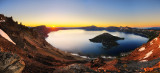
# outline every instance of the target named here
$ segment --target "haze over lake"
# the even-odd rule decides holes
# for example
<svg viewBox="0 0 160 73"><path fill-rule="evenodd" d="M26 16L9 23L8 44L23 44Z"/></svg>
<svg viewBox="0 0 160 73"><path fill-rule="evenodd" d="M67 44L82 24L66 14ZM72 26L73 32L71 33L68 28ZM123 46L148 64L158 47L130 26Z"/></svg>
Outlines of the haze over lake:
<svg viewBox="0 0 160 73"><path fill-rule="evenodd" d="M46 38L47 42L48 42L55 47L61 50L73 53L77 53L81 55L92 57L105 56L119 56L121 52L122 53L129 52L142 45L142 44L147 42L148 40L147 38L137 35L128 33L118 32L101 31L88 31L80 29L71 29L67 30L61 30L52 32L48 34L50 36ZM89 41L89 39L106 32L112 34L112 35L125 38L124 40L119 40L117 41L120 45L113 47L109 49L105 48L101 43L94 43Z"/></svg>

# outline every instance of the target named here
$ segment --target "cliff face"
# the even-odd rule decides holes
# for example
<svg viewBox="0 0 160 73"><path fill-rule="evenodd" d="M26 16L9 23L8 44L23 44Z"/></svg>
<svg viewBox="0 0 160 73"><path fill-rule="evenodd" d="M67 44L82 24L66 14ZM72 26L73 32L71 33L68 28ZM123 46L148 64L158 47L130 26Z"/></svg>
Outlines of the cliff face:
<svg viewBox="0 0 160 73"><path fill-rule="evenodd" d="M136 63L133 65L132 63L132 68L133 66L138 65L139 65L139 68L142 68L144 71L149 72L147 71L154 72L160 72L159 67L160 69L160 51L159 53L160 49L160 34L159 36L148 42L149 43L144 44L140 47L134 50L131 54L126 57L122 58L122 60L129 61L136 61L137 63L136 65Z"/></svg>
<svg viewBox="0 0 160 73"><path fill-rule="evenodd" d="M71 54L67 53L66 53L55 48L45 41L44 37L40 34L34 30L24 26L22 24L18 24L18 22L16 22L11 18L13 17L6 17L2 15L0 15L1 20L3 20L3 22L0 22L0 29L8 35L13 42L10 41L3 37L0 37L3 39L0 39L0 47L4 47L0 50L6 52L10 52L14 55L19 55L16 57L20 57L20 59L18 58L15 59L20 60L21 60L24 62L25 66L23 73L50 73L54 71L55 69L56 68L60 66L64 66L72 63L81 62L82 59L79 57L72 56ZM5 43L7 40L7 44ZM22 66L21 68L23 68Z"/></svg>
<svg viewBox="0 0 160 73"><path fill-rule="evenodd" d="M43 36L41 37L48 37L48 33L52 30L48 30L50 29L45 26L36 26L38 27L33 27L32 29L41 35Z"/></svg>
<svg viewBox="0 0 160 73"><path fill-rule="evenodd" d="M160 52L159 54L160 48L160 34L159 36L155 38L147 43L142 45L142 46L134 50L130 55L125 58L128 60L133 60L144 61L148 61L156 59L160 57Z"/></svg>
<svg viewBox="0 0 160 73"><path fill-rule="evenodd" d="M41 25L43 26L31 27L31 28L33 31L38 33L43 37L45 38L48 37L48 33L50 33L50 32L59 30L59 28L55 28L47 27L45 25Z"/></svg>

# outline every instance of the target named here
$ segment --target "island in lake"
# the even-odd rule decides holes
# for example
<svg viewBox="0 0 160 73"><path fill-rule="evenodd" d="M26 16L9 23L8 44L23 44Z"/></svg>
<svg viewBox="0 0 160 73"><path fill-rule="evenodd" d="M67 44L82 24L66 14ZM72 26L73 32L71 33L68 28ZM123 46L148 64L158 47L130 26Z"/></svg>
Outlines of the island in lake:
<svg viewBox="0 0 160 73"><path fill-rule="evenodd" d="M111 35L112 34L106 33L102 33L104 34L101 34L91 39L88 39L92 42L97 43L103 43L101 44L107 48L109 48L119 45L117 42L117 40L124 40L124 38L119 37Z"/></svg>

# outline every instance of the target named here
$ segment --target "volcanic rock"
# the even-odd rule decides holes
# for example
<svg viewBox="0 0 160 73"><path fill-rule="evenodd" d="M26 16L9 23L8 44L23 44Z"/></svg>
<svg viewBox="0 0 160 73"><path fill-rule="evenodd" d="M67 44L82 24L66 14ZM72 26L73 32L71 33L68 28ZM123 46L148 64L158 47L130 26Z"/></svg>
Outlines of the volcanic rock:
<svg viewBox="0 0 160 73"><path fill-rule="evenodd" d="M86 66L85 66L82 64L71 64L71 65L63 67L61 67L54 72L55 73L99 73L91 69Z"/></svg>

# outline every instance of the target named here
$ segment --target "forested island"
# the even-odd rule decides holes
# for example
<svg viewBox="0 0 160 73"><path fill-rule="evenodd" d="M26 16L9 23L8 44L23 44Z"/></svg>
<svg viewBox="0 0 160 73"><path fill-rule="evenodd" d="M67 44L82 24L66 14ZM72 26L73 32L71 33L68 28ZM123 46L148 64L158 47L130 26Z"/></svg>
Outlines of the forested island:
<svg viewBox="0 0 160 73"><path fill-rule="evenodd" d="M92 42L97 43L102 43L102 45L108 48L109 48L119 45L117 42L117 40L124 40L124 38L119 37L111 35L112 34L106 33L102 33L104 34L101 34L91 39L88 39Z"/></svg>

